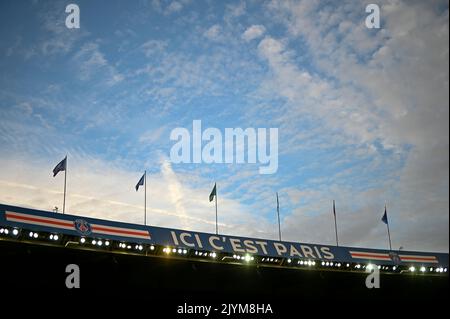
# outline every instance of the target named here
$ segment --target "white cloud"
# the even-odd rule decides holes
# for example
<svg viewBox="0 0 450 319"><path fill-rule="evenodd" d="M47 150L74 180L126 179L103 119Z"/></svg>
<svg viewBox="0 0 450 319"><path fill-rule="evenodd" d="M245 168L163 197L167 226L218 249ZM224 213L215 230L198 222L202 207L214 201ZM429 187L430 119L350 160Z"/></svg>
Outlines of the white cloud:
<svg viewBox="0 0 450 319"><path fill-rule="evenodd" d="M166 134L167 132L167 140L169 136L168 132L168 127L166 126L162 126L158 128L155 128L157 129L147 131L140 136L139 138L139 142L147 144L153 144L159 141L165 132Z"/></svg>
<svg viewBox="0 0 450 319"><path fill-rule="evenodd" d="M321 7L318 2L306 1L271 1L268 8L273 16L287 28L289 43L265 37L258 47L261 56L267 59L273 73L273 79L266 86L289 100L284 113L290 115L279 119L282 124L296 123L301 117L312 116L324 124L318 133L327 136L333 131L335 136L330 136L329 145L343 145L334 138L339 136L360 146L367 145L368 150L377 140L388 149L405 158L405 163L401 171L391 173L400 176L385 185L379 185L380 201L388 200L393 221L393 239L397 244L410 243L414 249L448 250L448 209L449 148L448 131L449 127L448 62L449 58L448 41L448 11L439 11L433 4L421 2L388 1L382 4L383 29L375 33L363 27L364 21L356 16L359 9L364 12L363 4L359 3L355 6L345 3L334 6ZM369 202L354 213L352 229L362 230L359 242L368 245L382 240L378 217L367 223L368 212L376 213L374 204ZM326 77L318 78L304 70L294 62L300 52L290 51L288 44L299 39L306 40L306 47L312 56L312 62ZM300 213L295 213L299 220L293 227L298 226L305 222ZM365 193L353 190L353 197L362 197ZM353 242L358 241L357 235L348 237Z"/></svg>
<svg viewBox="0 0 450 319"><path fill-rule="evenodd" d="M210 40L215 41L216 41L220 40L221 36L221 28L218 24L211 26L209 29L204 32L204 36Z"/></svg>
<svg viewBox="0 0 450 319"><path fill-rule="evenodd" d="M144 53L146 57L154 57L160 55L165 52L166 49L168 45L168 41L156 40L150 40L141 45L142 50Z"/></svg>
<svg viewBox="0 0 450 319"><path fill-rule="evenodd" d="M165 14L169 14L180 11L183 7L183 6L180 2L176 1L172 1L168 6L165 11Z"/></svg>
<svg viewBox="0 0 450 319"><path fill-rule="evenodd" d="M94 42L88 42L82 46L80 50L74 55L72 59L80 79L84 81L87 81L100 76L105 83L109 85L113 85L123 80L123 76L118 72L114 66L110 65L100 50L99 45Z"/></svg>
<svg viewBox="0 0 450 319"><path fill-rule="evenodd" d="M246 41L250 41L254 39L256 39L262 36L265 32L265 27L261 25L253 25L247 29L242 35L242 38Z"/></svg>

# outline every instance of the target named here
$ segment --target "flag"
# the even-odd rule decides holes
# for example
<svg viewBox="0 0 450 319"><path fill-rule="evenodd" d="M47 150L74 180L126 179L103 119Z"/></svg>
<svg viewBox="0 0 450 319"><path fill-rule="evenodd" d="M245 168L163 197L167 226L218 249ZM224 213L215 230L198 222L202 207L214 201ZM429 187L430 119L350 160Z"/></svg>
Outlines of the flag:
<svg viewBox="0 0 450 319"><path fill-rule="evenodd" d="M135 187L136 191L138 191L139 187L139 186L143 186L144 185L145 177L145 172L138 182Z"/></svg>
<svg viewBox="0 0 450 319"><path fill-rule="evenodd" d="M278 192L276 193L277 203L277 210L279 213L279 203Z"/></svg>
<svg viewBox="0 0 450 319"><path fill-rule="evenodd" d="M57 164L53 170L53 177L54 177L61 171L65 171L66 169L66 167L67 155L62 161Z"/></svg>
<svg viewBox="0 0 450 319"><path fill-rule="evenodd" d="M386 206L385 209L383 216L381 220L387 225L388 225L388 220Z"/></svg>
<svg viewBox="0 0 450 319"><path fill-rule="evenodd" d="M213 201L213 200L216 195L216 184L215 184L209 196L209 200L210 202Z"/></svg>
<svg viewBox="0 0 450 319"><path fill-rule="evenodd" d="M336 218L335 202L333 199L333 201L333 213Z"/></svg>

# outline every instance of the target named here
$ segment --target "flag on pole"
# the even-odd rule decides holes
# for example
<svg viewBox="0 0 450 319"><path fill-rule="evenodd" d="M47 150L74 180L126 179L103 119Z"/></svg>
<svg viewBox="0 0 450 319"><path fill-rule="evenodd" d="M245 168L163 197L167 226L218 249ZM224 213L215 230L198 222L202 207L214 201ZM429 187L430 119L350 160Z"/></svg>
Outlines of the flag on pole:
<svg viewBox="0 0 450 319"><path fill-rule="evenodd" d="M389 242L389 249L392 250L392 246L390 232L388 220L386 205L385 206L385 210L383 215L381 219L383 223L385 223L387 225L387 229Z"/></svg>
<svg viewBox="0 0 450 319"><path fill-rule="evenodd" d="M333 212L335 219L336 217L335 203L335 202L333 199Z"/></svg>
<svg viewBox="0 0 450 319"><path fill-rule="evenodd" d="M217 194L216 193L216 184L215 184L209 196L209 200L210 202L214 200L214 198Z"/></svg>
<svg viewBox="0 0 450 319"><path fill-rule="evenodd" d="M385 210L381 220L387 225L388 225L388 219L386 207L385 206Z"/></svg>
<svg viewBox="0 0 450 319"><path fill-rule="evenodd" d="M339 246L338 235L337 225L337 221L335 205L335 200L333 200L333 211L335 226L335 230L336 242L336 246Z"/></svg>
<svg viewBox="0 0 450 319"><path fill-rule="evenodd" d="M62 161L57 164L53 170L53 177L54 177L61 171L65 171L66 169L67 155Z"/></svg>
<svg viewBox="0 0 450 319"><path fill-rule="evenodd" d="M135 187L136 191L138 191L139 187L139 186L143 186L144 185L145 177L145 172L143 176L142 176L138 182Z"/></svg>
<svg viewBox="0 0 450 319"><path fill-rule="evenodd" d="M279 213L279 203L278 192L276 192L277 206L277 210Z"/></svg>

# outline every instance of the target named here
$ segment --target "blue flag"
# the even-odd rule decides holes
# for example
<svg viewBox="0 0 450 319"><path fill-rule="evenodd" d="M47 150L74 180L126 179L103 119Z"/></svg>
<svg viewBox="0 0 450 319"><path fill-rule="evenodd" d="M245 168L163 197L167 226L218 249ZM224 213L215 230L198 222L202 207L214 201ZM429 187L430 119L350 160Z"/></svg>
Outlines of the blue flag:
<svg viewBox="0 0 450 319"><path fill-rule="evenodd" d="M383 216L381 220L387 225L388 224L388 220L386 206L385 209Z"/></svg>
<svg viewBox="0 0 450 319"><path fill-rule="evenodd" d="M138 191L139 187L139 186L143 186L144 185L145 177L146 174L144 172L144 174L140 179L138 183L137 183L135 187L136 191Z"/></svg>
<svg viewBox="0 0 450 319"><path fill-rule="evenodd" d="M66 169L67 155L62 161L57 164L53 170L53 177L54 177L61 171L65 171Z"/></svg>

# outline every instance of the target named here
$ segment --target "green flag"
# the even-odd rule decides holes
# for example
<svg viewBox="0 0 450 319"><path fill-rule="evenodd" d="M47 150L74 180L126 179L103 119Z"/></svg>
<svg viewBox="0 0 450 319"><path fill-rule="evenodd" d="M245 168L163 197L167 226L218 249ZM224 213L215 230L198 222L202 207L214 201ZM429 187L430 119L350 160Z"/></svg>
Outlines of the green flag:
<svg viewBox="0 0 450 319"><path fill-rule="evenodd" d="M213 201L213 200L216 195L216 184L215 184L209 196L209 200L210 202Z"/></svg>

